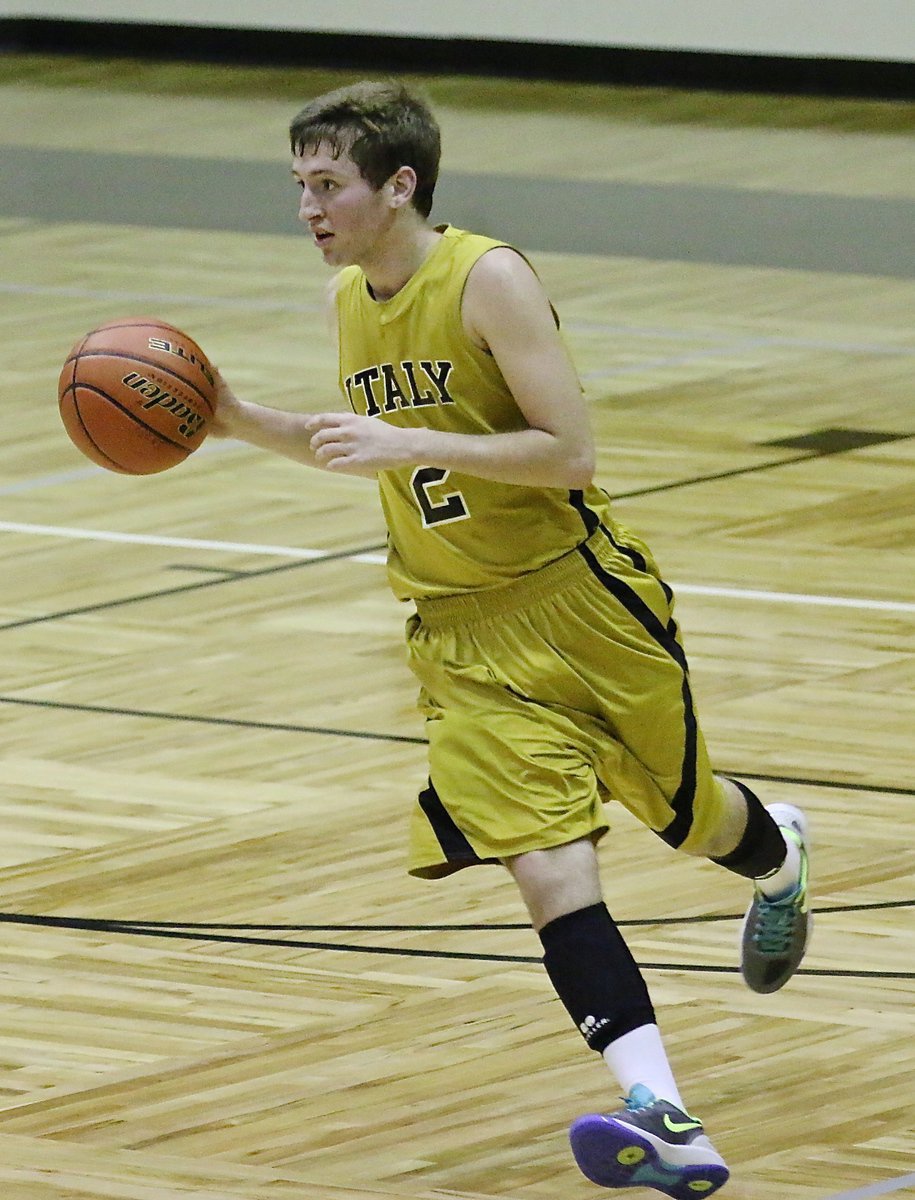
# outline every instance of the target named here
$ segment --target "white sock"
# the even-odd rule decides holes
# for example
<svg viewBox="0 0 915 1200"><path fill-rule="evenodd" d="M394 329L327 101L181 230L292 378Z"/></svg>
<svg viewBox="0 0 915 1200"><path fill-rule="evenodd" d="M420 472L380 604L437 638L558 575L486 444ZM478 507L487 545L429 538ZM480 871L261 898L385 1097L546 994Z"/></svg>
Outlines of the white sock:
<svg viewBox="0 0 915 1200"><path fill-rule="evenodd" d="M800 879L801 863L801 853L799 847L792 837L787 837L785 840L787 851L784 863L773 873L755 881L758 887L768 899L775 900L788 896L796 890Z"/></svg>
<svg viewBox="0 0 915 1200"><path fill-rule="evenodd" d="M602 1055L627 1096L635 1084L640 1083L650 1089L657 1098L666 1100L686 1111L672 1073L657 1025L647 1024L622 1035L603 1050Z"/></svg>

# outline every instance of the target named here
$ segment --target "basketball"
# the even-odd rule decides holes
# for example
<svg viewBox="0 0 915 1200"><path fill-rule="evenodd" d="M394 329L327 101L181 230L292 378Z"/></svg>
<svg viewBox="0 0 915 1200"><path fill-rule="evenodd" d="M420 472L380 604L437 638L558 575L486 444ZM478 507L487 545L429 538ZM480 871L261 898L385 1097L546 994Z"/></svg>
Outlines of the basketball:
<svg viewBox="0 0 915 1200"><path fill-rule="evenodd" d="M216 403L214 371L198 343L177 328L158 319L137 317L111 321L85 334L71 349L61 371L58 388L59 411L68 436L80 451L99 466L122 474L146 475L164 471L182 462L204 441Z"/></svg>

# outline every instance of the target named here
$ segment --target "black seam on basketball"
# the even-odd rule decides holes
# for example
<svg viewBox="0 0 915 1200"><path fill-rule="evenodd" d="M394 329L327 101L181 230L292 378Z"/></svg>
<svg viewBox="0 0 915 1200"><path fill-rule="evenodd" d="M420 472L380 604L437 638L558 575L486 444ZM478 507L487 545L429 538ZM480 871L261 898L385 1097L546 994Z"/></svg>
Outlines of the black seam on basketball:
<svg viewBox="0 0 915 1200"><path fill-rule="evenodd" d="M75 346L63 364L65 368L68 364L73 363L73 367L71 373L71 386L75 381L76 365L79 359L83 347L88 340L91 334L87 333L76 347Z"/></svg>
<svg viewBox="0 0 915 1200"><path fill-rule="evenodd" d="M148 321L140 320L128 322L110 323L86 333L64 361L64 366L78 359L83 352L83 348L89 339L98 333L127 328L163 328L168 329L181 336L184 340L194 342L182 330L166 322L157 319ZM201 348L197 345L201 358L206 358Z"/></svg>
<svg viewBox="0 0 915 1200"><path fill-rule="evenodd" d="M145 319L138 319L107 323L91 331L86 336L92 336L97 333L115 329L144 327L155 328L167 328L172 330L188 340L192 340L176 326L156 318Z"/></svg>
<svg viewBox="0 0 915 1200"><path fill-rule="evenodd" d="M127 417L161 441L175 448L183 450L190 455L192 447L175 441L144 422L134 413L109 394L96 386L77 381L65 390L75 392L80 388L100 396L122 412ZM74 404L76 404L76 397L74 393Z"/></svg>
<svg viewBox="0 0 915 1200"><path fill-rule="evenodd" d="M203 357L203 352L196 342L176 326L158 319L141 320L123 321L115 323L108 323L93 330L86 334L82 344L90 337L111 331L123 329L149 328L158 329L167 329L178 335L184 340L192 342Z"/></svg>
<svg viewBox="0 0 915 1200"><path fill-rule="evenodd" d="M193 390L205 404L211 416L215 413L215 407L197 385L177 372L155 360L145 358L138 354L112 350L90 350L77 354L78 359L94 357L101 357L136 362L160 370L165 373L172 376Z"/></svg>
<svg viewBox="0 0 915 1200"><path fill-rule="evenodd" d="M86 438L99 454L119 470L127 472L127 468L99 446L95 440L82 417L78 402L75 385L71 385L63 392L64 397L72 391L72 399L73 409Z"/></svg>

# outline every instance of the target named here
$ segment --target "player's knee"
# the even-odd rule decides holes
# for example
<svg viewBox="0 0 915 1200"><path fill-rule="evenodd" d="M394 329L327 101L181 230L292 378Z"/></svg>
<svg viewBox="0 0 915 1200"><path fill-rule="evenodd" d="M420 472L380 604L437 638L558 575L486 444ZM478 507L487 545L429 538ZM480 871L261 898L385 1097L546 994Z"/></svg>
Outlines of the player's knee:
<svg viewBox="0 0 915 1200"><path fill-rule="evenodd" d="M714 776L714 791L707 800L701 812L697 814L691 831L679 848L692 857L717 858L730 854L739 843L747 824L747 803L742 793L731 780L720 776Z"/></svg>
<svg viewBox="0 0 915 1200"><path fill-rule="evenodd" d="M505 860L506 865L516 882L530 914L533 926L538 930L548 923L566 914L602 901L600 880L595 849L591 839L584 838L563 845L522 854Z"/></svg>

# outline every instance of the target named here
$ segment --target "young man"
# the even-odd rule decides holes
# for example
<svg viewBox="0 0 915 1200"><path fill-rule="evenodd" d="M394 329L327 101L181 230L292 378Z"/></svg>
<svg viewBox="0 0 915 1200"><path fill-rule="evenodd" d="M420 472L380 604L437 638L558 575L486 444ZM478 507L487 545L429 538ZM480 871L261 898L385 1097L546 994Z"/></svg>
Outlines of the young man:
<svg viewBox="0 0 915 1200"><path fill-rule="evenodd" d="M315 99L292 122L293 177L300 190L300 217L327 264L339 269L334 294L342 389L353 411L308 416L243 403L222 382L216 431L327 471L376 476L389 533L389 577L396 596L415 605L406 625L409 662L418 678L429 743L429 780L419 795L411 829L411 873L432 879L478 863L502 863L514 876L543 945L545 967L559 997L591 1048L602 1054L629 1099L621 1112L581 1116L570 1128L573 1153L586 1176L605 1187L647 1186L681 1200L717 1191L729 1174L698 1121L687 1114L669 1066L645 983L603 901L595 844L606 831L602 803L617 799L671 846L705 857L756 883L743 932L743 975L754 991L775 991L792 976L803 955L808 935L806 824L802 812L785 804L766 809L745 785L713 776L695 712L671 594L645 545L613 519L607 494L593 484L594 451L585 402L547 297L526 258L505 244L427 221L438 169L440 133L425 103L398 85L363 83Z"/></svg>

